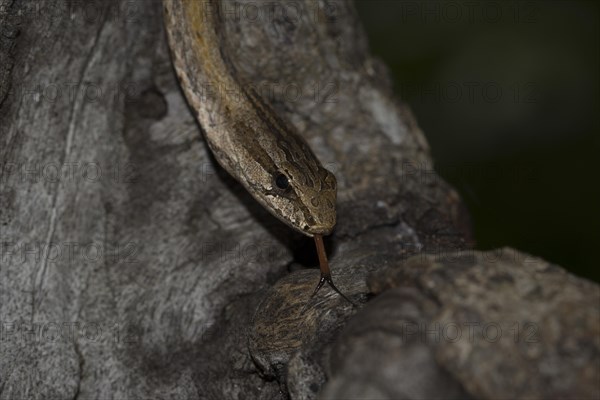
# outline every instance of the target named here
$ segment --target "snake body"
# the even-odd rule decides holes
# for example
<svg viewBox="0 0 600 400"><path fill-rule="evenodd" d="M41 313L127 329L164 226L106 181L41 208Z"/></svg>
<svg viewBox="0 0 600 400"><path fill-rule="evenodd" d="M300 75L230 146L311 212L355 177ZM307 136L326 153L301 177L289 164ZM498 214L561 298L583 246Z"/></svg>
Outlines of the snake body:
<svg viewBox="0 0 600 400"><path fill-rule="evenodd" d="M276 217L294 229L308 236L331 234L336 222L336 198L337 188L335 176L323 167L306 142L291 125L282 120L254 91L242 85L237 77L235 69L222 47L223 20L219 2L202 0L164 0L166 28L173 61L182 89L204 132L205 139L219 164L244 186L253 197Z"/></svg>

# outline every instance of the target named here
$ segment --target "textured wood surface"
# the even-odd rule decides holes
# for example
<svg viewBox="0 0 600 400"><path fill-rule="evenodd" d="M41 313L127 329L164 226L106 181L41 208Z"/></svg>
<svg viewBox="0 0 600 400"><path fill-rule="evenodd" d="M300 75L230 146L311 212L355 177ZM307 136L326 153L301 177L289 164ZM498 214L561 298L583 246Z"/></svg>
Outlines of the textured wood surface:
<svg viewBox="0 0 600 400"><path fill-rule="evenodd" d="M335 281L360 306L353 308L325 287L301 314L319 274L312 241L292 232L255 203L243 189L216 166L177 84L165 39L160 1L49 2L0 0L0 163L1 169L0 210L1 246L0 291L0 399L33 398L314 399L320 391L324 398L384 398L536 396L572 394L593 397L599 389L591 383L598 375L598 286L568 275L561 268L505 263L490 265L480 260L441 264L419 255L469 248L470 236L467 219L457 193L434 174L426 142L407 107L393 98L386 68L369 54L366 40L350 2L229 2L223 45L243 81L254 86L282 117L290 120L303 134L325 166L337 175L339 191L337 231L326 241ZM504 318L537 324L551 336L541 335L542 345L419 341L407 348L397 330L403 322L492 321ZM414 253L419 261L403 262Z"/></svg>

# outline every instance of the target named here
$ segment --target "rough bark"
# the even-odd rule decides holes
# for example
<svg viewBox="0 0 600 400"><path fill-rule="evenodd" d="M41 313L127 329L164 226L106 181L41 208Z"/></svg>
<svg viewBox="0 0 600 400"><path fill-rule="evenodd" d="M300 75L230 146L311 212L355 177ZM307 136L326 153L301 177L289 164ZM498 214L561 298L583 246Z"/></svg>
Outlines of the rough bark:
<svg viewBox="0 0 600 400"><path fill-rule="evenodd" d="M299 129L324 164L336 174L339 188L338 227L327 242L335 281L360 306L355 309L326 288L301 312L318 277L313 244L271 217L213 162L177 84L166 45L160 2L49 2L0 0L0 159L1 163L0 218L2 253L0 276L0 399L29 398L263 398L349 398L496 397L599 396L599 287L539 261L486 261L485 253L444 263L418 254L446 254L470 246L468 222L457 193L434 174L425 139L407 107L393 98L386 69L368 53L366 39L351 5L346 2L229 3L223 47L243 81L257 87L267 102ZM535 345L522 341L417 340L402 330L416 322L447 327L450 322L498 323L507 320L539 328L540 336Z"/></svg>

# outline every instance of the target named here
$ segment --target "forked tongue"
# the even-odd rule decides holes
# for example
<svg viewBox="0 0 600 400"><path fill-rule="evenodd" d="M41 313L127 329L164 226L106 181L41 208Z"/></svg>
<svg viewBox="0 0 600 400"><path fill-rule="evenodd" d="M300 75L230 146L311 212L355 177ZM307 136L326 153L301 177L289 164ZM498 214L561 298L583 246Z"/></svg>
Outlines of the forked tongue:
<svg viewBox="0 0 600 400"><path fill-rule="evenodd" d="M321 288L326 281L332 289L355 307L355 304L338 289L334 284L332 280L331 273L328 263L324 245L322 235L318 234L314 234L314 238L317 250L319 260L321 275L320 280L313 293L311 296L311 300L315 295Z"/></svg>

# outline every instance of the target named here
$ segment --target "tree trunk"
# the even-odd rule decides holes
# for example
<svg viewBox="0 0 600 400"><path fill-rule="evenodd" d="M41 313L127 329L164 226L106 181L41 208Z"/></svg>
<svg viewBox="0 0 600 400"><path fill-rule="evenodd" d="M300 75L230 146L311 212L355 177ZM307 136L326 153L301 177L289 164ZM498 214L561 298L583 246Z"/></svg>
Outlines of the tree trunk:
<svg viewBox="0 0 600 400"><path fill-rule="evenodd" d="M508 250L495 259L492 253L452 253L472 247L468 219L458 194L434 173L425 139L408 108L393 97L386 68L369 54L366 39L350 2L225 2L223 46L243 82L254 87L277 112L297 127L325 166L334 172L338 181L338 226L327 242L333 275L339 288L359 304L356 309L327 288L308 301L319 275L312 241L291 231L263 209L213 161L178 85L165 38L160 1L51 1L0 0L0 38L1 284L0 398L203 398L296 398L366 398L599 396L600 331L598 286L565 273L562 269ZM422 326L438 336L420 340ZM463 329L461 338L454 340L453 323ZM510 340L492 340L497 329ZM478 341L468 339L467 321Z"/></svg>

